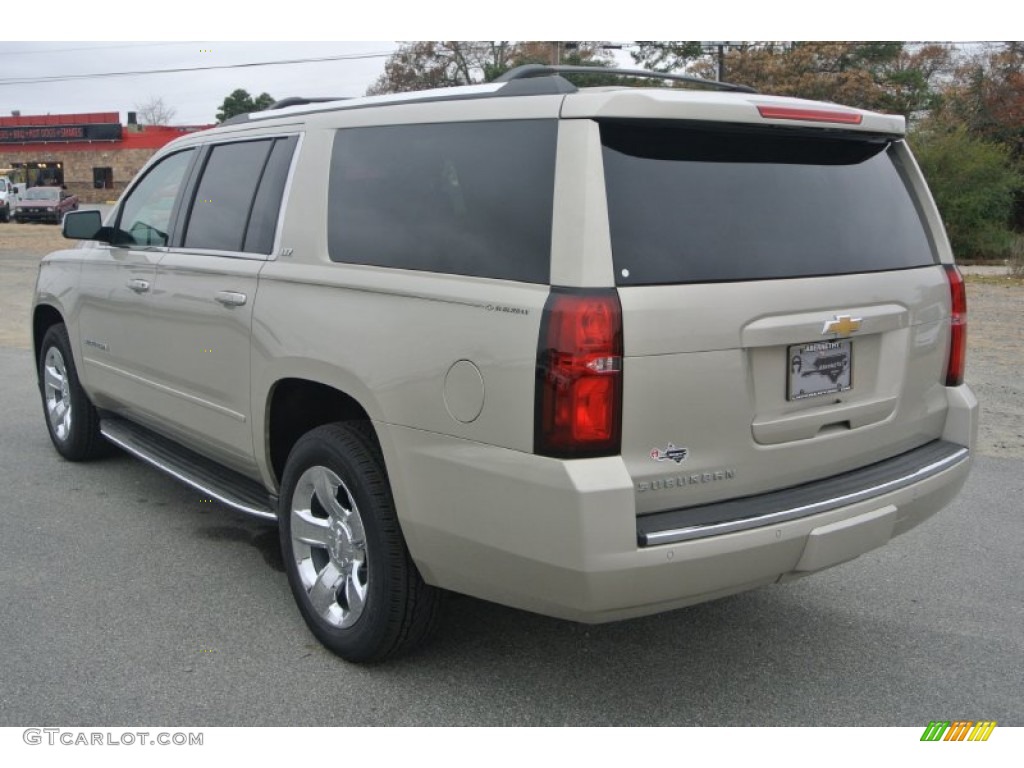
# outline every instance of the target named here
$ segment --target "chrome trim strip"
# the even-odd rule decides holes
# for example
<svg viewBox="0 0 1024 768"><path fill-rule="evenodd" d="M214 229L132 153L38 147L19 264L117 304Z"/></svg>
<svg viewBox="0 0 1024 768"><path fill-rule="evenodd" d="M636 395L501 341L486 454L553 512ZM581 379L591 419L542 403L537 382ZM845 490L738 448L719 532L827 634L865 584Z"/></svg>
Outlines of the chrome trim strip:
<svg viewBox="0 0 1024 768"><path fill-rule="evenodd" d="M965 447L946 457L902 477L852 493L756 517L702 526L697 526L646 533L639 536L641 546L650 546L691 540L756 528L771 524L790 521L814 514L830 511L845 505L865 500L906 487L966 461L970 451Z"/></svg>
<svg viewBox="0 0 1024 768"><path fill-rule="evenodd" d="M173 468L134 445L111 434L101 425L100 433L108 440L131 454L190 486L241 512L271 521L277 521L277 515L265 509L260 509L231 498L203 484Z"/></svg>
<svg viewBox="0 0 1024 768"><path fill-rule="evenodd" d="M175 246L166 248L166 253L171 254L206 256L234 259L241 261L268 261L271 255L249 252ZM206 269L193 267L181 267L173 266L169 268L179 272L202 274L206 274L217 270L213 268Z"/></svg>

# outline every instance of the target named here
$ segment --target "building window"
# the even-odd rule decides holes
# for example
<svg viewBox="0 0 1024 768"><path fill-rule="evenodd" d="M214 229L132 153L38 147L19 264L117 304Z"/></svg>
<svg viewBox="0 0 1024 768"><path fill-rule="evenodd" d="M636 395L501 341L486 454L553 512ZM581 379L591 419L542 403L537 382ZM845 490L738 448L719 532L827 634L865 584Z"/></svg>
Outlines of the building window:
<svg viewBox="0 0 1024 768"><path fill-rule="evenodd" d="M64 186L64 180L63 163L52 161L34 162L12 164L21 182L27 183L27 187L46 186Z"/></svg>
<svg viewBox="0 0 1024 768"><path fill-rule="evenodd" d="M113 175L111 167L93 167L93 187L96 189L113 189Z"/></svg>

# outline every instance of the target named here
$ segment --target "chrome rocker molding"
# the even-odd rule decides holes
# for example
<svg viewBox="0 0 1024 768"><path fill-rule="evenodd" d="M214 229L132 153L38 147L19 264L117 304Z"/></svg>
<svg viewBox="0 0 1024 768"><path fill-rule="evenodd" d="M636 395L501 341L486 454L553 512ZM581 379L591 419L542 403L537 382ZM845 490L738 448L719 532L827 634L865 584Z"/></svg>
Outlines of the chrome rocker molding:
<svg viewBox="0 0 1024 768"><path fill-rule="evenodd" d="M116 417L104 417L100 424L100 432L108 441L197 490L241 512L264 519L276 521L274 500L259 483L222 467L178 445L135 424Z"/></svg>
<svg viewBox="0 0 1024 768"><path fill-rule="evenodd" d="M905 488L969 460L969 448L943 441L935 441L922 447L880 463L820 481L758 496L644 516L637 520L638 545L642 547L674 543L741 531L794 520L870 499ZM687 518L700 516L708 521L687 525L679 525ZM746 513L740 517L737 513L745 509ZM707 520L718 516L721 521Z"/></svg>

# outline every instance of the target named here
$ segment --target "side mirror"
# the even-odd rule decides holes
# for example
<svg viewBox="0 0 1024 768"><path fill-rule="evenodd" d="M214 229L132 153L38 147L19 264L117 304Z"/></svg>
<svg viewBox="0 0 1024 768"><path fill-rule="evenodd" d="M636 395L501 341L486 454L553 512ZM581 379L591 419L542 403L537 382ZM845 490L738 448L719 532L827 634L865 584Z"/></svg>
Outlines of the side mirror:
<svg viewBox="0 0 1024 768"><path fill-rule="evenodd" d="M67 212L63 219L63 227L62 232L64 237L69 239L90 240L105 242L110 242L111 236L110 228L103 227L100 212L95 210Z"/></svg>

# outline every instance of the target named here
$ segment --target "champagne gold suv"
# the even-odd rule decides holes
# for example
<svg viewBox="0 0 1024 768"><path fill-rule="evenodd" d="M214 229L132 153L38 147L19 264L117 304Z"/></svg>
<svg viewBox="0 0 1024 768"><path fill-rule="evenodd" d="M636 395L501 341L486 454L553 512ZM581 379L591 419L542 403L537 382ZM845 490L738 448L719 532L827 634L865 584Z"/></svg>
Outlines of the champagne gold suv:
<svg viewBox="0 0 1024 768"><path fill-rule="evenodd" d="M290 585L308 627L326 646L350 661L376 660L411 648L431 633L444 589L566 619L601 622L663 611L807 574L854 558L921 523L953 498L968 475L978 404L964 381L965 292L933 201L904 139L904 119L845 107L758 94L739 86L576 89L558 68L530 66L487 85L347 100L294 99L177 140L157 154L123 195L106 224L95 211L68 214L64 235L86 241L41 263L32 320L46 424L56 449L70 461L95 457L111 442L238 510L277 521Z"/></svg>

